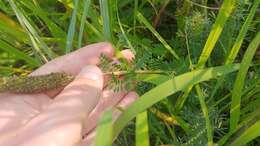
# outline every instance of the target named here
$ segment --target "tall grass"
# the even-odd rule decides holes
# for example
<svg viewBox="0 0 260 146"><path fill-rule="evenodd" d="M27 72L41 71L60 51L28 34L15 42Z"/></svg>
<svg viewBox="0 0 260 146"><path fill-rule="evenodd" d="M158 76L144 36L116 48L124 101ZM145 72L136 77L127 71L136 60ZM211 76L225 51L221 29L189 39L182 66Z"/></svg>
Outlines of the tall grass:
<svg viewBox="0 0 260 146"><path fill-rule="evenodd" d="M164 46L176 59L179 59L179 57L172 47L164 40L161 36L153 27L140 12L137 12L136 16L139 21L143 23L144 23L145 26L152 32L155 37L156 35L156 37Z"/></svg>
<svg viewBox="0 0 260 146"><path fill-rule="evenodd" d="M32 46L34 47L35 55L39 56L39 60L40 60L46 63L50 59L54 58L54 54L53 53L48 47L38 34L37 32L26 18L22 12L23 11L20 11L13 0L10 0L9 2L19 21L24 28L26 30L27 30L29 36L31 40ZM45 54L45 52L48 56L48 59Z"/></svg>
<svg viewBox="0 0 260 146"><path fill-rule="evenodd" d="M108 146L112 144L112 110L110 109L108 110L104 113L104 115L100 120L99 126L97 128L97 134L94 141L94 145L97 146ZM106 133L106 136L104 136L104 133Z"/></svg>
<svg viewBox="0 0 260 146"><path fill-rule="evenodd" d="M246 34L252 21L257 9L259 2L255 1L249 13L247 18L240 31L232 48L226 59L225 64L229 64L233 63L233 62L237 56L238 53L240 49L244 39L245 39ZM214 96L216 92L220 86L221 85L222 85L224 81L224 77L220 78L216 84L216 85L211 95L210 99L212 99Z"/></svg>
<svg viewBox="0 0 260 146"><path fill-rule="evenodd" d="M68 53L72 51L73 47L73 42L75 33L75 29L76 21L77 20L76 17L79 5L79 0L75 0L75 4L71 18L69 27L68 32L66 43L66 53Z"/></svg>
<svg viewBox="0 0 260 146"><path fill-rule="evenodd" d="M240 65L227 65L229 66L224 66L206 69L203 69L194 71L178 76L163 83L146 93L142 96L128 108L122 114L115 122L114 125L114 137L116 137L126 124L135 117L138 113L143 111L154 104L170 95L171 95L178 91L184 90L191 85L194 85L200 82L226 74L234 71L238 69Z"/></svg>
<svg viewBox="0 0 260 146"><path fill-rule="evenodd" d="M112 21L111 19L113 18L111 14L111 13L113 6L109 4L113 4L113 3L107 0L101 0L99 1L100 3L100 7L101 13L103 24L103 32L104 38L106 41L113 42L113 28Z"/></svg>
<svg viewBox="0 0 260 146"><path fill-rule="evenodd" d="M141 97L122 112L117 120L112 121L112 109L108 110L101 119L97 128L97 134L94 144L98 146L107 146L112 145L112 140L115 139L114 145L133 145L140 146L172 144L177 145L247 145L247 143L260 144L255 139L260 135L259 118L260 95L259 62L259 54L257 50L260 41L259 22L255 17L259 6L259 0L249 1L223 0L223 2L202 0L194 1L178 1L128 0L120 1L104 0L94 1L88 0L60 1L39 1L23 0L17 1L9 0L0 2L0 76L16 74L30 70L60 55L71 52L87 44L103 41L111 42L116 50L117 57L121 57L119 52L123 49L131 49L136 55L136 59L131 68L149 71L157 71L157 74L135 74L133 78L139 84L136 88ZM129 122L135 118L135 126L127 127ZM234 31L230 31L230 27L234 27ZM169 119L175 122L169 123ZM227 32L229 37L224 36ZM228 41L230 45L224 44ZM233 65L234 61L239 62ZM151 24L156 24L156 28ZM123 131L123 136L119 135Z"/></svg>
<svg viewBox="0 0 260 146"><path fill-rule="evenodd" d="M256 36L250 44L245 54L241 63L241 67L236 78L232 92L232 99L230 111L230 131L232 131L236 128L239 121L240 114L241 98L243 88L247 73L251 62L258 47L260 42L260 32L258 32Z"/></svg>
<svg viewBox="0 0 260 146"><path fill-rule="evenodd" d="M82 47L83 34L84 32L86 18L88 13L91 2L91 0L85 0L84 3L84 8L83 10L81 19L80 24L80 29L78 39L78 46L77 46L78 48Z"/></svg>

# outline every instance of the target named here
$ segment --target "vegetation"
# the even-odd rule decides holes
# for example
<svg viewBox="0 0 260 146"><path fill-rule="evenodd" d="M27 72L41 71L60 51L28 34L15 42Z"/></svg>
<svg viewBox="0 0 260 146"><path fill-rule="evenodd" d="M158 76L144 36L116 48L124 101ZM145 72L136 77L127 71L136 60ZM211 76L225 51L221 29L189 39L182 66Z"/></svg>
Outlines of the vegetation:
<svg viewBox="0 0 260 146"><path fill-rule="evenodd" d="M126 146L171 145L200 146L207 145L212 146L216 144L220 146L225 145L260 145L260 138L260 54L259 45L260 41L259 22L259 0L141 0L53 0L0 0L0 76L22 75L27 73L56 57L73 51L85 45L102 41L108 41L112 43L119 57L119 50L130 49L135 53L136 58L133 63L117 67L121 70L128 72L124 81L113 78L113 84L120 88L122 84L130 85L132 81L137 81L136 89L141 97L128 108L124 109L119 119L112 123L111 110L105 113L100 123L96 140L98 146L105 145ZM139 69L150 73L148 74L134 72ZM104 135L109 130L111 134L104 139ZM115 137L115 142L111 144Z"/></svg>

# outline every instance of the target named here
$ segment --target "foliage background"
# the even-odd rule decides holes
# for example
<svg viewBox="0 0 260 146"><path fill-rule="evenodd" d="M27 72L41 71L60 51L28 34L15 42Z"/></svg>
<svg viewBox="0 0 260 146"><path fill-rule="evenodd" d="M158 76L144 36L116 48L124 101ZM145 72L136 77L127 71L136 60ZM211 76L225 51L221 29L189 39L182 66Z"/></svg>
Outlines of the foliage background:
<svg viewBox="0 0 260 146"><path fill-rule="evenodd" d="M112 128L116 136L122 127L128 125L117 138L113 145L134 145L138 146L171 144L176 145L211 145L215 143L221 145L243 145L242 140L249 145L260 145L260 130L259 121L260 93L259 62L260 56L258 46L260 41L259 34L259 0L149 0L126 0L122 1L108 0L18 0L0 0L0 76L22 75L27 73L54 58L70 52L85 45L102 41L112 42L117 51L129 48L137 55L134 65L125 69L130 72L136 70L159 71L163 74L129 74L129 79L139 81L136 89L144 99L132 106L143 112L127 110ZM200 83L193 81L193 74L188 74L187 78L193 83L175 94L165 91L167 83L163 86L163 82L199 69L206 72L209 67L223 66L220 71L213 67L213 71L219 71L222 77L211 76L214 80ZM148 96L156 96L162 93L169 97L163 97L154 104ZM232 64L232 68L236 67L231 63L241 63L238 73L223 65ZM231 108L239 104L239 109L232 113ZM143 109L136 107L146 105L150 108ZM179 85L184 86L185 80L180 80ZM129 121L133 117L137 116L136 120Z"/></svg>

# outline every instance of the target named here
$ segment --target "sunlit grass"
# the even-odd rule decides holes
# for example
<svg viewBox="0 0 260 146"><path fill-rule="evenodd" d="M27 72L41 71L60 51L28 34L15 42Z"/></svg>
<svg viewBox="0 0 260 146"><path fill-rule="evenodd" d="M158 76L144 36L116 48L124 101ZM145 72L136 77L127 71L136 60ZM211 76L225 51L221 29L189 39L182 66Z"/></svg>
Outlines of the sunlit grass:
<svg viewBox="0 0 260 146"><path fill-rule="evenodd" d="M260 40L260 36L258 28L259 20L255 16L259 7L259 0L249 1L224 0L223 2L202 0L194 1L153 1L127 0L121 1L101 0L97 1L85 0L65 1L61 0L44 2L38 1L23 0L17 1L9 0L0 2L0 76L19 74L25 74L29 71L65 53L69 53L87 44L103 41L110 42L115 47L117 57L121 57L120 51L124 49L130 49L136 54L136 61L132 63L137 65L129 68L151 71L159 71L159 74L136 74L133 78L138 84L137 88L140 98L129 107L121 111L122 113L117 120L113 121L111 110L104 114L97 129L97 135L94 144L100 146L110 146L114 138L114 145L132 145L141 146L174 144L175 145L221 145L245 145L253 141L260 134L259 119L260 94L259 63L259 55L257 50ZM153 115L151 109L156 109L165 116ZM135 127L127 127L128 123L135 118ZM167 123L167 118L177 120L174 124ZM158 20L156 28L152 25ZM234 31L229 31L230 27L234 27ZM200 38L193 38L192 36L203 36ZM123 130L123 136L119 135ZM195 13L200 17L195 17ZM192 17L196 21L191 21ZM228 37L223 35L228 33Z"/></svg>

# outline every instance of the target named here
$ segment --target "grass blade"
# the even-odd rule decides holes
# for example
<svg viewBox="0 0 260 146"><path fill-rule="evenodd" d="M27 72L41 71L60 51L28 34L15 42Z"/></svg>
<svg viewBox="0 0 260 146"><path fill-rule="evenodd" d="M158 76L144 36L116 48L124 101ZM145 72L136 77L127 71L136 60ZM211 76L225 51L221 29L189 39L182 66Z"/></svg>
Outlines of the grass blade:
<svg viewBox="0 0 260 146"><path fill-rule="evenodd" d="M122 25L120 19L118 11L117 2L117 0L116 1L116 15L118 23L119 26L123 36L127 43L132 52L135 53L134 47L132 45L130 41L127 37Z"/></svg>
<svg viewBox="0 0 260 146"><path fill-rule="evenodd" d="M184 92L181 97L178 98L175 105L176 107L175 108L176 112L179 112L182 108L184 105L184 104L188 97L193 88L193 86L189 87L184 91Z"/></svg>
<svg viewBox="0 0 260 146"><path fill-rule="evenodd" d="M147 111L145 111L137 115L136 120L136 128L135 141L135 143L136 141L135 146L150 146L149 141L149 131L148 124Z"/></svg>
<svg viewBox="0 0 260 146"><path fill-rule="evenodd" d="M208 138L208 146L213 146L213 130L210 120L208 112L208 110L205 100L205 98L199 85L197 85L195 86L198 96L199 100L203 114L204 117L206 121L207 136Z"/></svg>
<svg viewBox="0 0 260 146"><path fill-rule="evenodd" d="M197 66L197 68L203 68L208 59L211 53L215 46L216 42L217 42L220 35L223 29L226 22L233 11L233 10L235 7L236 0L225 0L222 5L221 7L218 15L211 31L209 35L205 45L199 59Z"/></svg>
<svg viewBox="0 0 260 146"><path fill-rule="evenodd" d="M245 37L251 23L253 19L257 9L258 5L260 1L255 0L255 1L249 13L247 18L246 19L246 20L243 25L240 31L232 48L225 62L225 64L229 64L233 62L237 55L239 51Z"/></svg>
<svg viewBox="0 0 260 146"><path fill-rule="evenodd" d="M247 117L248 118L242 119L244 120L240 123L239 124L236 128L235 130L231 131L230 131L218 141L218 145L221 146L225 144L233 134L234 136L236 132L238 132L245 127L251 127L248 125L252 125L252 122L259 121L260 110L259 106L255 111L248 114Z"/></svg>
<svg viewBox="0 0 260 146"><path fill-rule="evenodd" d="M72 14L69 27L68 32L66 43L66 51L65 49L66 53L67 53L71 52L73 49L73 42L75 33L75 29L77 16L79 1L80 0L75 0L75 2L74 0L75 4Z"/></svg>
<svg viewBox="0 0 260 146"><path fill-rule="evenodd" d="M110 109L104 113L101 119L97 128L97 135L96 135L94 143L95 143L94 146L110 146L112 143L112 110Z"/></svg>
<svg viewBox="0 0 260 146"><path fill-rule="evenodd" d="M178 61L180 58L174 50L162 37L152 26L144 16L139 12L137 12L137 17L138 21L139 21L145 25L153 34L164 46Z"/></svg>
<svg viewBox="0 0 260 146"><path fill-rule="evenodd" d="M106 41L108 41L112 43L115 41L113 41L112 24L112 13L111 15L112 10L111 10L113 7L110 1L108 0L99 0L100 4L101 18L102 16L103 26L103 33Z"/></svg>
<svg viewBox="0 0 260 146"><path fill-rule="evenodd" d="M171 78L173 77L159 74L156 74L144 75L141 74L137 76L137 80L140 81L151 83L157 85L159 85L168 80L173 79ZM184 120L177 116L172 114L176 120L179 126L182 127L185 132L188 133L190 132L190 128L189 124L184 121Z"/></svg>
<svg viewBox="0 0 260 146"><path fill-rule="evenodd" d="M91 3L91 0L85 0L84 3L84 7L82 15L80 24L80 28L78 40L78 48L81 48L82 46L82 42L84 29L85 25L86 17L88 13L89 8Z"/></svg>
<svg viewBox="0 0 260 146"><path fill-rule="evenodd" d="M65 51L65 39L66 33L52 20L48 18L48 14L46 14L50 12L45 12L37 3L33 3L30 1L18 1L22 4L27 8L33 12L35 16L39 17L46 25L50 31L52 35L53 36L62 40L62 41L57 42L59 43L59 47Z"/></svg>
<svg viewBox="0 0 260 146"><path fill-rule="evenodd" d="M247 143L255 138L259 137L260 135L260 120L258 120L258 121L243 132L238 138L236 138L234 142L229 145L231 146L242 146L247 144Z"/></svg>
<svg viewBox="0 0 260 146"><path fill-rule="evenodd" d="M29 44L29 38L23 29L19 24L14 21L8 16L3 13L0 12L0 30L15 38L17 40L21 42L23 42L27 44Z"/></svg>
<svg viewBox="0 0 260 146"><path fill-rule="evenodd" d="M140 112L141 112L148 108L154 104L168 96L173 94L179 91L184 90L188 87L196 84L203 81L208 80L212 78L216 78L218 76L224 75L239 69L239 65L237 63L236 65L232 65L216 67L212 68L198 70L183 74L176 77L163 83L158 86L147 92L125 110L119 118L115 122L113 128L113 136L116 137L126 124Z"/></svg>
<svg viewBox="0 0 260 146"><path fill-rule="evenodd" d="M140 81L151 83L157 85L158 85L171 79L172 79L172 77L164 75L159 74L155 74L145 75L140 74L138 75L137 76L137 80Z"/></svg>
<svg viewBox="0 0 260 146"><path fill-rule="evenodd" d="M221 7L218 15L211 31L209 35L205 45L199 59L197 66L197 68L203 68L205 65L210 55L214 48L216 43L218 40L221 33L222 32L226 22L230 16L235 6L235 0L225 0L222 5ZM191 86L189 87L188 87L186 91L183 92L185 93L178 101L178 105L175 106L180 110L184 104L190 91L191 91L193 87Z"/></svg>
<svg viewBox="0 0 260 146"><path fill-rule="evenodd" d="M16 58L21 59L25 61L29 64L33 66L34 67L38 67L40 64L40 62L39 62L35 59L27 55L23 52L19 50L7 43L1 40L0 41L0 49L5 51L16 56Z"/></svg>
<svg viewBox="0 0 260 146"><path fill-rule="evenodd" d="M29 74L32 72L30 70L26 70L18 68L8 67L4 66L0 66L0 70L3 71L9 71L13 73Z"/></svg>
<svg viewBox="0 0 260 146"><path fill-rule="evenodd" d="M260 42L260 32L258 32L256 36L253 40L249 45L247 50L246 50L245 54L241 63L241 67L236 78L232 92L232 99L230 113L230 131L232 131L236 128L239 121L240 115L240 105L242 92L248 69L256 51Z"/></svg>
<svg viewBox="0 0 260 146"><path fill-rule="evenodd" d="M138 10L138 0L134 0L134 10L133 23L133 31L135 37L136 34L136 17Z"/></svg>
<svg viewBox="0 0 260 146"><path fill-rule="evenodd" d="M34 50L35 51L37 56L40 56L41 60L45 62L48 62L48 60L54 58L54 54L53 53L48 47L42 40L35 29L32 26L21 11L20 11L16 5L13 0L9 0L9 4L10 4L18 19L20 23L26 31L27 31L32 43ZM48 58L46 57L44 53L46 53L48 56ZM40 48L42 47L43 49Z"/></svg>
<svg viewBox="0 0 260 146"><path fill-rule="evenodd" d="M260 1L255 0L255 1L249 13L247 18L240 31L232 48L225 62L225 64L231 64L235 59L240 49L247 32L252 21L256 12L257 8L258 5ZM222 84L224 80L224 77L222 77L217 81L216 85L213 90L211 95L209 99L209 101L213 98L215 94L218 89Z"/></svg>
<svg viewBox="0 0 260 146"><path fill-rule="evenodd" d="M94 27L95 26L87 21L85 21L87 29L93 31L94 35L96 35L98 40L102 40L103 39L103 35L102 34L98 29Z"/></svg>

